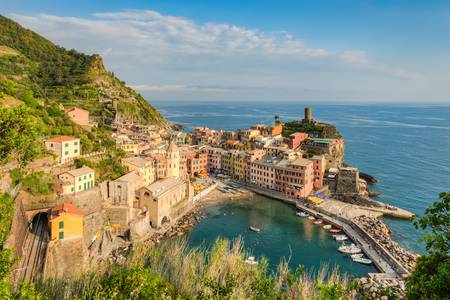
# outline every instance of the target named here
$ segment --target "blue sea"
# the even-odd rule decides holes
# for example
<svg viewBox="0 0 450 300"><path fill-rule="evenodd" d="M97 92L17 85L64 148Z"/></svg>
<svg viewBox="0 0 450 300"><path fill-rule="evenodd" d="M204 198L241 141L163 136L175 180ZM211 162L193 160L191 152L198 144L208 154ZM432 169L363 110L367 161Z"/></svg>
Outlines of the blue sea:
<svg viewBox="0 0 450 300"><path fill-rule="evenodd" d="M274 115L279 115L282 121L302 119L304 106L312 106L313 116L316 120L335 124L347 142L345 158L347 162L363 171L376 177L380 182L371 188L381 193L379 200L408 210L420 215L438 198L439 192L450 191L450 106L416 105L392 105L388 104L354 105L319 104L288 102L225 102L219 102L153 101L152 103L168 120L185 126L188 131L197 126L206 126L213 129L235 129L244 128L257 123L272 123ZM386 219L395 240L405 247L416 252L423 252L423 246L417 240L423 235L409 221ZM271 249L259 249L255 252L265 253L270 257ZM213 238L208 235L205 240ZM194 229L193 235L197 234Z"/></svg>

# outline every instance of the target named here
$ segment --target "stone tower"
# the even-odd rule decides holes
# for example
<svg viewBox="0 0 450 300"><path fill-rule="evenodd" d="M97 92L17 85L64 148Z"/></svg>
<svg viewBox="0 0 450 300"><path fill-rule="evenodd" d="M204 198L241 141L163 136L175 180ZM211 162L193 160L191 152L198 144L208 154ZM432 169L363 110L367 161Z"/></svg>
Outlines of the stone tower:
<svg viewBox="0 0 450 300"><path fill-rule="evenodd" d="M305 107L304 112L304 121L308 123L311 123L313 120L312 115L312 111L311 107Z"/></svg>
<svg viewBox="0 0 450 300"><path fill-rule="evenodd" d="M180 175L180 153L178 148L176 144L173 140L171 140L167 149L166 158L166 171L167 177L179 177Z"/></svg>

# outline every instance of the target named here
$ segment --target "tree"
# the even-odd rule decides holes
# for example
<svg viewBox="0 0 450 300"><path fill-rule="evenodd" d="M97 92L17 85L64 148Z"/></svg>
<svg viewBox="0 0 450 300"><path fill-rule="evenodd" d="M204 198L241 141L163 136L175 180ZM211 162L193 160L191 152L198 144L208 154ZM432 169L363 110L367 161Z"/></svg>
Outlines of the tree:
<svg viewBox="0 0 450 300"><path fill-rule="evenodd" d="M33 119L30 109L24 106L19 106L17 107L0 107L0 142L0 164L7 163L13 156L22 166L33 159L39 154L40 148L37 142L40 130Z"/></svg>
<svg viewBox="0 0 450 300"><path fill-rule="evenodd" d="M439 194L441 201L434 203L431 207L427 208L423 217L415 221L415 227L424 230L428 229L422 240L426 245L427 254L419 257L417 260L415 268L408 278L407 283L407 293L408 299L450 299L450 260L449 255L450 247L450 192L446 192Z"/></svg>

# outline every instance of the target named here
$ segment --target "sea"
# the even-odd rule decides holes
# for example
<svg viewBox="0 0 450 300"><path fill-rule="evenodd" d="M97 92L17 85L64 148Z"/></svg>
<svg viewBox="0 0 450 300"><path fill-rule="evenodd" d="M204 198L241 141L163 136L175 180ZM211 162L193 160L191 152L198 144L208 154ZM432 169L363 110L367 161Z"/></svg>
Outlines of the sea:
<svg viewBox="0 0 450 300"><path fill-rule="evenodd" d="M247 128L251 125L260 123L273 124L275 114L283 121L303 118L305 106L311 106L313 113L313 118L318 121L335 124L346 141L345 156L346 162L375 177L379 182L369 188L380 193L379 200L406 209L420 216L435 201L439 200L439 193L450 190L450 106L395 104L347 104L292 102L237 102L153 101L152 103L169 121L182 125L189 131L198 126L206 126L212 129L221 129L230 130ZM370 272L370 267L356 266L336 254L335 247L329 237L324 239L324 231L311 225L305 220L296 219L291 208L285 204L261 197L257 199L258 205L253 205L250 199L232 203L222 203L206 209L211 217L195 228L189 236L192 245L210 244L219 236L230 238L243 235L246 246L257 255L268 257L271 264L275 265L284 257L290 260L292 266L301 263L308 267L318 269L323 262L338 265L345 271L355 275ZM424 245L418 241L424 233L415 228L410 221L385 218L395 240L404 247L415 252L424 253ZM256 218L259 226L268 228L267 232L254 236L243 230L252 217Z"/></svg>

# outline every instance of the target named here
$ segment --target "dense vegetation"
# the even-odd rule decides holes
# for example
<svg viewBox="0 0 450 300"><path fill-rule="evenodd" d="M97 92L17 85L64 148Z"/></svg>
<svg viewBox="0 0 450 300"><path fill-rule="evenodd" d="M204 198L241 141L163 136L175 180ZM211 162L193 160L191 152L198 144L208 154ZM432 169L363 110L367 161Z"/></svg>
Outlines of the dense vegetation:
<svg viewBox="0 0 450 300"><path fill-rule="evenodd" d="M424 230L428 229L423 239L425 243L428 253L419 257L414 270L409 277L407 283L407 295L409 299L450 299L450 204L450 192L440 194L441 201L433 203L433 206L427 209L424 216L415 222L416 227Z"/></svg>
<svg viewBox="0 0 450 300"><path fill-rule="evenodd" d="M330 124L320 123L313 123L303 122L303 120L296 120L284 123L283 128L283 136L288 136L293 133L298 132L303 132L308 133L311 137L326 138L340 138L341 136L339 132L335 126Z"/></svg>

